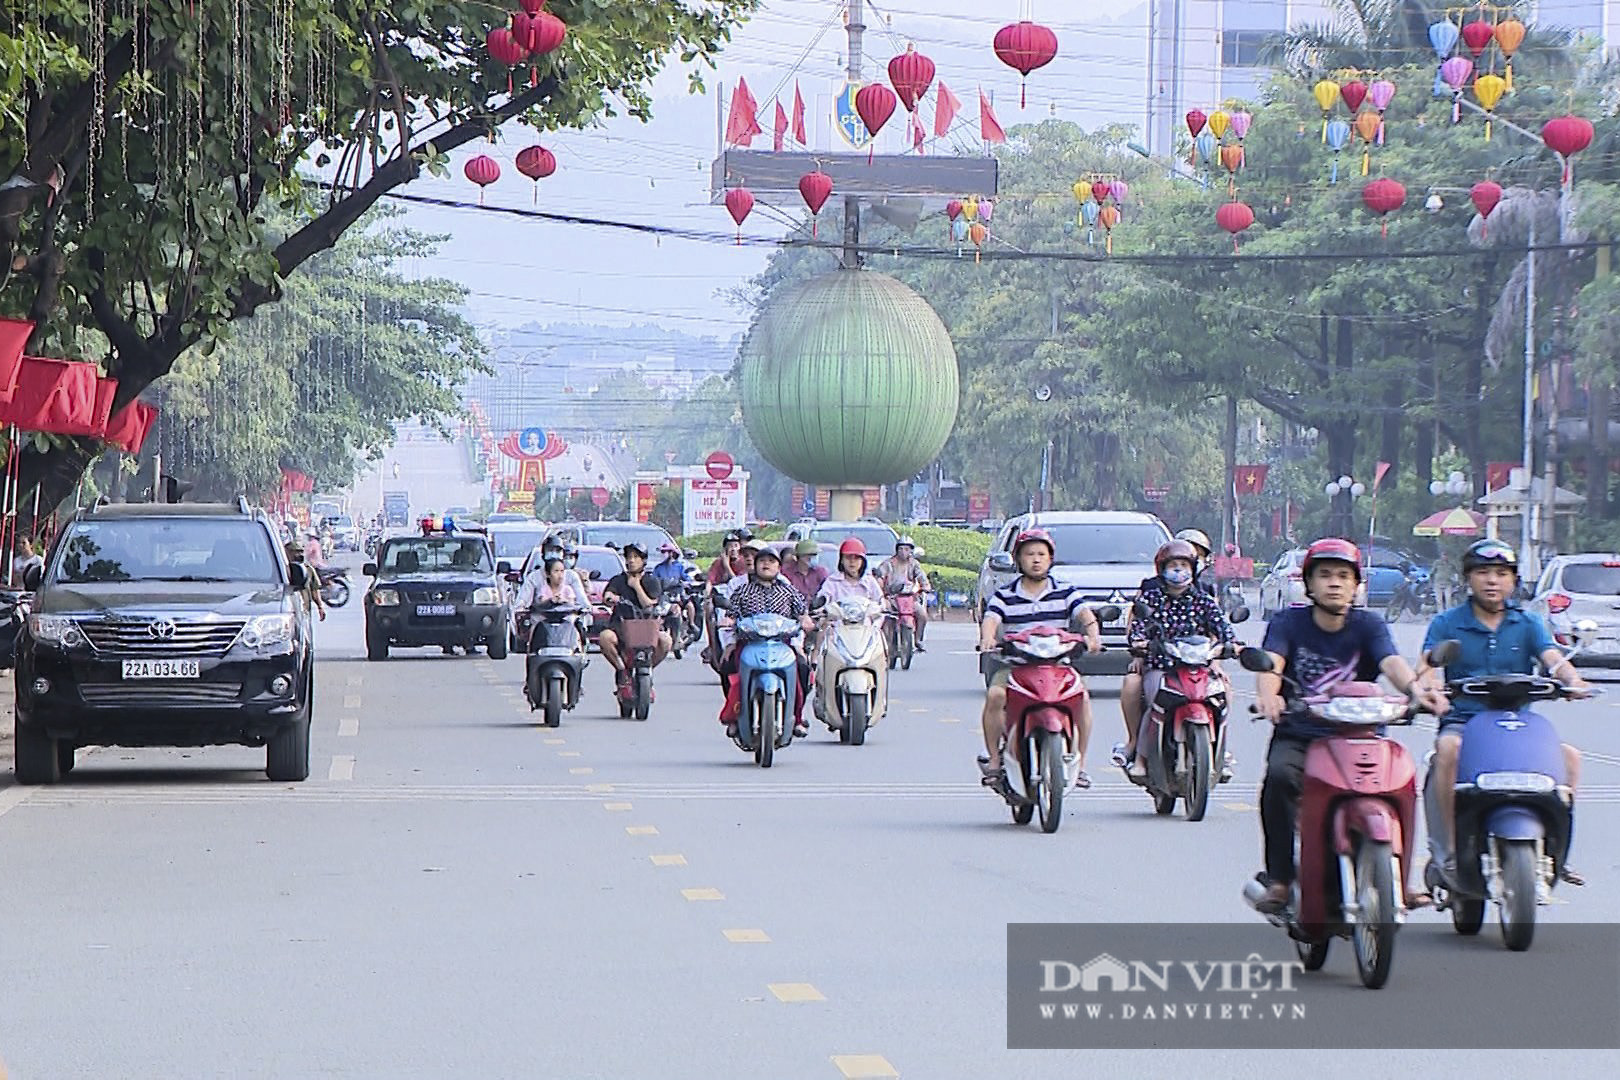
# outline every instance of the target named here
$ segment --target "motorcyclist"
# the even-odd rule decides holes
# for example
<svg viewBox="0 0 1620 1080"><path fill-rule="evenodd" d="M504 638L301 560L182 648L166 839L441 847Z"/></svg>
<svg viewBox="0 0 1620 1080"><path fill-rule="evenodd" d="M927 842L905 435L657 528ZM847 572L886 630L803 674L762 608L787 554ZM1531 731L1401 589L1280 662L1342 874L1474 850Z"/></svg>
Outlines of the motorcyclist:
<svg viewBox="0 0 1620 1080"><path fill-rule="evenodd" d="M711 591L715 594L729 598L736 588L746 582L753 571L758 552L766 548L761 541L750 540L746 542L739 542L738 560L744 569L742 573L718 584L711 583ZM715 628L722 654L731 649L735 641L734 619L729 613L714 611ZM710 650L706 647L703 651L704 662L711 662Z"/></svg>
<svg viewBox="0 0 1620 1080"><path fill-rule="evenodd" d="M752 541L755 545L752 571L729 590L729 600L734 618L739 621L751 616L769 612L798 620L803 631L814 629L808 614L808 601L780 573L781 561L774 549ZM801 635L793 641L800 690L795 704L794 736L801 739L809 733L802 716L802 711L811 689L811 665L805 652ZM726 648L720 664L720 675L727 680L738 672L738 651L733 640ZM737 729L735 715L729 715L737 702L729 692L722 714L727 723L727 735L735 737Z"/></svg>
<svg viewBox="0 0 1620 1080"><path fill-rule="evenodd" d="M821 547L813 540L806 539L798 542L793 551L793 559L790 566L785 559L782 574L808 599L815 596L829 576L828 569L815 565Z"/></svg>
<svg viewBox="0 0 1620 1080"><path fill-rule="evenodd" d="M1256 674L1256 711L1276 725L1268 750L1260 807L1264 839L1266 892L1255 907L1264 913L1279 913L1289 904L1295 873L1295 832L1307 748L1313 740L1333 732L1311 716L1298 696L1283 697L1283 675L1293 679L1299 696L1320 694L1344 681L1374 681L1381 673L1401 692L1410 694L1427 710L1441 716L1449 707L1444 695L1420 686L1412 669L1397 652L1383 618L1353 604L1362 577L1360 552L1354 543L1340 538L1323 538L1308 546L1301 570L1309 605L1281 610L1268 625L1262 648L1270 655L1275 669ZM1421 898L1408 893L1408 906L1416 906Z"/></svg>
<svg viewBox="0 0 1620 1080"><path fill-rule="evenodd" d="M1161 545L1153 561L1158 574L1140 593L1139 599L1149 610L1148 617L1132 619L1127 636L1132 652L1143 658L1142 673L1128 672L1121 689L1121 710L1126 727L1127 743L1115 750L1114 763L1122 767L1129 761L1129 775L1139 780L1147 775L1147 763L1137 741L1142 718L1154 699L1172 662L1162 646L1163 637L1203 635L1229 645L1236 641L1232 628L1213 596L1197 587L1194 577L1199 556L1194 543L1178 538ZM1223 777L1230 775L1223 764Z"/></svg>
<svg viewBox="0 0 1620 1080"><path fill-rule="evenodd" d="M660 547L660 552L665 558L652 570L652 574L662 582L667 595L673 587L684 587L687 581L687 568L682 558L682 551L673 542L666 541ZM689 595L683 595L680 605L682 616L690 626L695 623L695 605Z"/></svg>
<svg viewBox="0 0 1620 1080"><path fill-rule="evenodd" d="M1461 645L1458 658L1445 667L1445 679L1455 680L1502 674L1531 674L1538 659L1548 675L1584 696L1590 688L1567 657L1557 647L1542 617L1522 610L1512 598L1519 580L1517 555L1510 546L1493 538L1474 542L1461 557L1462 573L1470 595L1464 602L1437 615L1430 623L1423 645L1425 654L1442 641L1455 640ZM1454 803L1458 757L1465 723L1484 708L1486 703L1459 696L1438 725L1431 776L1441 817L1443 850L1449 853L1442 868L1448 880L1455 877L1455 836ZM1580 753L1568 743L1562 745L1567 778L1572 797L1578 781ZM1565 862L1562 867L1562 880L1577 886L1585 880ZM1433 671L1425 672L1424 683L1438 687L1441 681Z"/></svg>
<svg viewBox="0 0 1620 1080"><path fill-rule="evenodd" d="M740 532L734 530L725 534L723 539L722 554L712 562L707 574L707 581L710 586L720 586L740 577L745 577L748 571L747 565L742 556L742 548L744 540Z"/></svg>
<svg viewBox="0 0 1620 1080"><path fill-rule="evenodd" d="M816 594L827 597L829 605L854 596L881 603L882 593L877 581L867 572L868 562L864 543L857 537L847 537L839 548L838 573L827 578Z"/></svg>
<svg viewBox="0 0 1620 1080"><path fill-rule="evenodd" d="M894 555L880 564L874 572L885 595L895 595L908 584L915 586L919 595L932 591L929 580L920 563L914 557L916 544L909 535L901 537L896 546ZM924 638L928 620L926 603L920 599L915 606L916 627L915 634L915 647L917 652L924 652Z"/></svg>
<svg viewBox="0 0 1620 1080"><path fill-rule="evenodd" d="M1066 629L1076 614L1081 614L1087 652L1101 652L1100 626L1076 586L1060 584L1048 573L1055 558L1055 544L1045 529L1029 528L1018 534L1012 553L1021 575L993 593L980 626L979 652L996 649L999 628L1018 631L1041 625ZM1001 790L1006 783L1001 760L1008 667L1002 665L991 678L980 721L988 754L978 757L983 785ZM1082 707L1077 735L1078 759L1077 788L1090 788L1091 781L1084 768L1091 723L1089 699Z"/></svg>
<svg viewBox="0 0 1620 1080"><path fill-rule="evenodd" d="M326 606L321 595L321 584L314 568L307 563L305 549L296 539L285 543L285 553L289 563L304 564L306 581L302 591L311 609L318 617L321 622L326 619Z"/></svg>
<svg viewBox="0 0 1620 1080"><path fill-rule="evenodd" d="M618 686L623 686L630 677L619 651L619 640L623 618L619 609L621 601L639 610L655 607L662 595L662 582L646 571L647 553L640 541L628 541L621 549L625 569L610 580L604 590L604 603L612 613L608 624L599 635L598 642L603 655L614 669ZM672 641L667 631L660 629L652 660L652 667L658 666L672 649Z"/></svg>

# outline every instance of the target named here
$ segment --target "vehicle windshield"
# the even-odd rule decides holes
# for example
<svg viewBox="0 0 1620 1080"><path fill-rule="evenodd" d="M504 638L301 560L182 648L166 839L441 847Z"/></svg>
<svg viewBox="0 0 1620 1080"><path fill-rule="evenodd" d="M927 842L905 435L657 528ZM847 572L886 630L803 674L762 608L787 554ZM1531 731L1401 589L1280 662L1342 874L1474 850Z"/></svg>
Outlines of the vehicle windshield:
<svg viewBox="0 0 1620 1080"><path fill-rule="evenodd" d="M494 572L487 544L478 537L413 537L390 540L385 547L379 564L382 572L396 574Z"/></svg>
<svg viewBox="0 0 1620 1080"><path fill-rule="evenodd" d="M529 552L539 546L545 537L547 530L542 527L531 529L506 529L490 530L489 535L497 559L513 559L525 556Z"/></svg>
<svg viewBox="0 0 1620 1080"><path fill-rule="evenodd" d="M334 527L346 529L352 527L354 523L350 515L344 514L336 517L332 523Z"/></svg>
<svg viewBox="0 0 1620 1080"><path fill-rule="evenodd" d="M229 518L159 518L155 517L76 522L62 546L50 581L68 584L143 581L237 581L279 583L282 577L269 534L255 521Z"/></svg>
<svg viewBox="0 0 1620 1080"><path fill-rule="evenodd" d="M609 551L598 551L582 550L576 568L584 578L589 578L592 571L598 571L603 582L624 571L624 562L616 553Z"/></svg>
<svg viewBox="0 0 1620 1080"><path fill-rule="evenodd" d="M661 545L671 541L667 534L658 526L625 524L621 525L585 525L580 528L582 544L605 546L610 544L622 550L626 543L636 542L645 546L650 558L655 557Z"/></svg>
<svg viewBox="0 0 1620 1080"><path fill-rule="evenodd" d="M893 531L881 525L859 525L839 527L815 527L809 537L819 544L837 547L848 537L859 538L865 546L869 560L885 558L894 555L897 539Z"/></svg>
<svg viewBox="0 0 1620 1080"><path fill-rule="evenodd" d="M1563 570L1561 588L1565 591L1573 593L1606 596L1620 596L1620 565L1612 566L1600 563L1569 563Z"/></svg>
<svg viewBox="0 0 1620 1080"><path fill-rule="evenodd" d="M1050 533L1056 547L1056 563L1061 564L1151 564L1158 548L1170 537L1153 523L1137 523L1057 524L1040 526Z"/></svg>

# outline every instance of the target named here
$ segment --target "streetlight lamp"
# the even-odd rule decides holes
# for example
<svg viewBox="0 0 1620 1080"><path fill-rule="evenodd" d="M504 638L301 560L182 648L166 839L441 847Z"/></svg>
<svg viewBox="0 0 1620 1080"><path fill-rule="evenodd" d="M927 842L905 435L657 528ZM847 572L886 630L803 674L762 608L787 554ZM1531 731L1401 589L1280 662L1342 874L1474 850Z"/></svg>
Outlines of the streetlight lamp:
<svg viewBox="0 0 1620 1080"><path fill-rule="evenodd" d="M1346 475L1341 475L1337 480L1331 481L1324 487L1325 494L1332 500L1342 495L1346 496L1343 513L1341 534L1347 536L1354 532L1353 508L1350 502L1366 493L1365 485Z"/></svg>
<svg viewBox="0 0 1620 1080"><path fill-rule="evenodd" d="M1443 495L1462 496L1470 493L1471 487L1461 471L1452 471L1445 480L1436 479L1429 484L1429 489L1432 495L1437 497Z"/></svg>

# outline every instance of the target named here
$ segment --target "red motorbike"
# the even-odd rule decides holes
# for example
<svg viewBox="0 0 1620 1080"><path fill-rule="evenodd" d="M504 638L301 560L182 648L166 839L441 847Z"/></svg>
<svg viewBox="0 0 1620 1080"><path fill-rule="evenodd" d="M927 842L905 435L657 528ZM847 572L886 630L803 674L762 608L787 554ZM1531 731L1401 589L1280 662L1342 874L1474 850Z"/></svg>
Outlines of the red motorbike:
<svg viewBox="0 0 1620 1080"><path fill-rule="evenodd" d="M1000 792L1011 807L1014 823L1027 825L1039 811L1042 831L1053 834L1060 826L1064 793L1072 786L1078 770L1078 730L1081 711L1088 699L1088 691L1075 663L1084 652L1085 638L1075 631L1040 626L1009 633L1003 638L999 657L987 653L985 661L1006 663L1012 667L1008 681L1002 749L1006 783ZM1118 608L1106 607L1096 613L1102 623L1118 619Z"/></svg>
<svg viewBox="0 0 1620 1080"><path fill-rule="evenodd" d="M1307 749L1297 827L1299 858L1293 901L1282 912L1265 916L1291 935L1305 970L1320 970L1335 936L1351 939L1361 982L1371 989L1385 985L1393 962L1395 933L1406 917L1403 885L1415 840L1416 768L1402 744L1380 733L1385 724L1409 724L1415 711L1404 697L1388 697L1375 683L1347 682L1334 686L1328 694L1303 698L1312 717L1339 730L1312 742ZM1272 660L1264 651L1248 647L1240 656L1244 668L1258 672L1273 670ZM1245 884L1244 897L1254 906L1265 893L1266 885L1258 879Z"/></svg>
<svg viewBox="0 0 1620 1080"><path fill-rule="evenodd" d="M889 667L892 671L898 665L908 671L915 651L917 622L916 611L919 589L914 583L906 582L893 588L889 593L884 622Z"/></svg>

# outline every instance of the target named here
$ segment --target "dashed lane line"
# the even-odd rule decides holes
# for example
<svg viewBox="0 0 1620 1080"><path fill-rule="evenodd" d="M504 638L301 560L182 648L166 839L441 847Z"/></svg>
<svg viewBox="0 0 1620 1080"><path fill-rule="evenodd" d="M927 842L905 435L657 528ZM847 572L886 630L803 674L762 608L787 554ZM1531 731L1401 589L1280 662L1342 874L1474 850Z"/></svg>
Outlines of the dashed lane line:
<svg viewBox="0 0 1620 1080"><path fill-rule="evenodd" d="M771 939L762 929L756 929L741 928L723 930L723 934L727 941L734 943L769 943Z"/></svg>
<svg viewBox="0 0 1620 1080"><path fill-rule="evenodd" d="M827 999L810 983L774 983L767 986L768 990L780 1001L786 1003L799 1003L822 1002Z"/></svg>
<svg viewBox="0 0 1620 1080"><path fill-rule="evenodd" d="M356 759L354 755L337 755L333 757L328 776L329 781L345 781L352 780L354 774Z"/></svg>
<svg viewBox="0 0 1620 1080"><path fill-rule="evenodd" d="M543 740L544 744L549 745L561 745L565 744L566 740L559 737L549 737Z"/></svg>
<svg viewBox="0 0 1620 1080"><path fill-rule="evenodd" d="M659 867L678 866L687 866L687 860L683 854L655 854L648 857L652 864Z"/></svg>
<svg viewBox="0 0 1620 1080"><path fill-rule="evenodd" d="M857 1054L853 1055L833 1055L831 1061L846 1080L897 1080L901 1074L882 1056L875 1054Z"/></svg>
<svg viewBox="0 0 1620 1080"><path fill-rule="evenodd" d="M580 767L574 767L569 769L569 773L573 775L587 775L594 774L594 768L590 767L582 766Z"/></svg>
<svg viewBox="0 0 1620 1080"><path fill-rule="evenodd" d="M567 758L576 758L581 756L581 752L577 751L559 751L557 756Z"/></svg>
<svg viewBox="0 0 1620 1080"><path fill-rule="evenodd" d="M724 894L717 888L688 888L681 891L682 896L690 902L713 901L724 901Z"/></svg>
<svg viewBox="0 0 1620 1080"><path fill-rule="evenodd" d="M361 708L362 700L362 696L357 694L346 695L344 699L344 709L355 710Z"/></svg>
<svg viewBox="0 0 1620 1080"><path fill-rule="evenodd" d="M611 812L621 812L630 811L633 807L632 803L628 802L604 802L602 805L604 810Z"/></svg>
<svg viewBox="0 0 1620 1080"><path fill-rule="evenodd" d="M627 826L625 830L628 835L637 836L646 836L659 835L658 830L655 826L647 825L638 825L634 826Z"/></svg>
<svg viewBox="0 0 1620 1080"><path fill-rule="evenodd" d="M340 718L338 732L339 737L353 737L357 736L359 727L359 718L355 716L345 716Z"/></svg>

